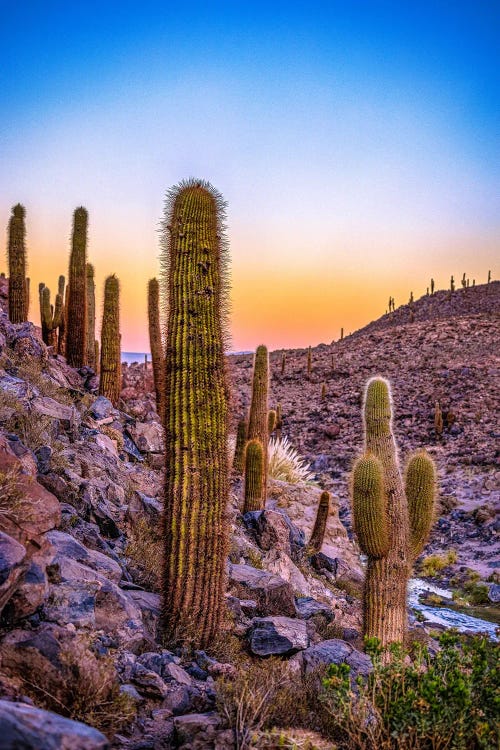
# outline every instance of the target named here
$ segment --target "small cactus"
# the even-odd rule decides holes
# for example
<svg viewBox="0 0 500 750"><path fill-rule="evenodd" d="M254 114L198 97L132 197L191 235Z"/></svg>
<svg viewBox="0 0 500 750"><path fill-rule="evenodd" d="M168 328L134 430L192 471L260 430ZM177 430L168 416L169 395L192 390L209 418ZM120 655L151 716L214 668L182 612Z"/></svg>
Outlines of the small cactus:
<svg viewBox="0 0 500 750"><path fill-rule="evenodd" d="M441 436L443 432L443 417L441 408L440 404L437 400L435 404L434 421L434 429L437 436Z"/></svg>
<svg viewBox="0 0 500 750"><path fill-rule="evenodd" d="M307 358L307 376L309 380L311 379L312 369L312 355L311 348L309 345L308 349Z"/></svg>
<svg viewBox="0 0 500 750"><path fill-rule="evenodd" d="M244 495L244 505L243 512L257 511L263 509L265 505L264 486L264 452L262 444L259 439L253 439L247 442L245 453L245 472Z"/></svg>
<svg viewBox="0 0 500 750"><path fill-rule="evenodd" d="M26 277L26 270L25 219L26 212L24 206L17 204L12 209L12 214L9 221L8 232L8 257L9 279L8 293L9 307L9 320L13 323L22 323L27 321L28 309L28 287Z"/></svg>
<svg viewBox="0 0 500 750"><path fill-rule="evenodd" d="M69 294L66 319L66 356L69 366L79 368L85 365L87 353L86 343L87 333L87 319L88 313L87 288L86 256L88 216L86 208L80 207L75 210L73 220L72 245L69 269Z"/></svg>
<svg viewBox="0 0 500 750"><path fill-rule="evenodd" d="M233 469L239 474L243 474L245 458L245 450L247 430L247 422L243 419L238 422L236 441L233 463Z"/></svg>
<svg viewBox="0 0 500 750"><path fill-rule="evenodd" d="M86 263L86 283L87 305L87 323L86 346L86 364L95 371L96 366L95 359L95 333L96 311L95 292L94 269L93 264Z"/></svg>
<svg viewBox="0 0 500 750"><path fill-rule="evenodd" d="M164 418L164 353L161 335L160 316L160 305L159 284L158 279L154 278L149 280L148 285L148 325L154 384L156 397L156 408L162 422Z"/></svg>
<svg viewBox="0 0 500 750"><path fill-rule="evenodd" d="M452 294L455 290L455 285L454 276L452 275L450 279L450 291Z"/></svg>
<svg viewBox="0 0 500 750"><path fill-rule="evenodd" d="M434 293L435 285L434 279L432 278L431 278L430 285L430 289L431 297Z"/></svg>
<svg viewBox="0 0 500 750"><path fill-rule="evenodd" d="M248 440L256 439L260 440L262 446L264 457L264 475L263 484L264 498L266 497L267 489L268 443L268 400L269 378L269 359L267 347L263 345L257 347L254 359L254 365L252 383L252 393L248 423Z"/></svg>
<svg viewBox="0 0 500 750"><path fill-rule="evenodd" d="M373 378L368 383L364 399L365 454L355 462L352 479L352 497L354 526L360 546L368 558L364 589L363 607L364 633L365 637L378 637L383 647L394 642L404 643L407 631L407 583L415 559L421 552L428 538L433 518L436 488L435 469L432 459L423 451L416 454L408 461L404 484L399 467L396 446L392 431L392 409L389 383L381 378Z"/></svg>
<svg viewBox="0 0 500 750"><path fill-rule="evenodd" d="M121 390L121 357L119 315L119 281L115 275L111 275L105 280L103 314L101 333L101 347L99 393L107 398L117 407Z"/></svg>
<svg viewBox="0 0 500 750"><path fill-rule="evenodd" d="M268 434L271 435L274 430L276 426L276 411L274 410L269 410L268 415Z"/></svg>
<svg viewBox="0 0 500 750"><path fill-rule="evenodd" d="M318 506L315 522L308 545L308 553L311 555L320 552L324 539L328 517L330 509L330 493L324 490L321 494Z"/></svg>
<svg viewBox="0 0 500 750"><path fill-rule="evenodd" d="M326 383L323 383L321 389L321 401L325 401L326 400L327 390Z"/></svg>
<svg viewBox="0 0 500 750"><path fill-rule="evenodd" d="M342 341L344 337L344 330L342 326L340 336L340 340Z"/></svg>

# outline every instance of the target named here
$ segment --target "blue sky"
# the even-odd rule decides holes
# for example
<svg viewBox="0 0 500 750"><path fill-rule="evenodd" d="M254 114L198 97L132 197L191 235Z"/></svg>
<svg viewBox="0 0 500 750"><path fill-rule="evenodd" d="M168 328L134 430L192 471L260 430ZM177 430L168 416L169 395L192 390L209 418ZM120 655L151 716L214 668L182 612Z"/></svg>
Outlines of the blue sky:
<svg viewBox="0 0 500 750"><path fill-rule="evenodd" d="M342 324L347 331L384 312L387 297L422 293L432 274L443 287L451 274L483 278L498 256L499 136L499 3L251 2L170 4L149 2L1 3L0 50L0 223L6 226L11 205L19 200L27 205L30 258L33 279L51 284L65 268L72 209L81 203L90 209L89 255L96 267L98 283L115 270L122 279L125 348L142 348L145 335L145 284L157 272L158 228L165 189L190 174L211 180L229 201L228 219L233 261L233 328L236 348L250 348L268 336L270 345L306 345L333 338ZM290 326L290 305L305 311L300 324ZM331 288L331 304L314 303L316 291L326 295ZM254 311L254 290L258 290L260 308Z"/></svg>

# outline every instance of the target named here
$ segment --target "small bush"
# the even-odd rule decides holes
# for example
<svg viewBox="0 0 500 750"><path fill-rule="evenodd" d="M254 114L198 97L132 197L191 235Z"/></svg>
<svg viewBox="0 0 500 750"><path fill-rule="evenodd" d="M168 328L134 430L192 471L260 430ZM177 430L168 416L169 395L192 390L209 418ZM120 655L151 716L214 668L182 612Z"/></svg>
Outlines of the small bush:
<svg viewBox="0 0 500 750"><path fill-rule="evenodd" d="M15 470L11 470L4 472L0 472L0 520L2 516L8 516L14 520L23 513L23 507L25 504L20 490L18 484L18 479L19 473Z"/></svg>
<svg viewBox="0 0 500 750"><path fill-rule="evenodd" d="M458 556L456 550L449 550L448 552L442 555L430 555L425 558L424 559L421 564L421 572L424 576L433 577L444 569L457 562Z"/></svg>
<svg viewBox="0 0 500 750"><path fill-rule="evenodd" d="M269 457L268 470L270 478L294 484L310 484L314 483L314 476L305 462L300 456L297 451L289 442L287 436L282 439L271 439L269 442Z"/></svg>
<svg viewBox="0 0 500 750"><path fill-rule="evenodd" d="M129 536L129 541L125 549L125 554L131 561L134 568L133 574L134 582L142 586L146 589L157 593L161 591L161 576L163 556L163 547L160 529L154 527L142 518L132 526Z"/></svg>
<svg viewBox="0 0 500 750"><path fill-rule="evenodd" d="M352 684L348 664L330 665L320 698L324 708L332 718L331 738L337 741L341 750L495 750L498 742L498 719L500 707L500 646L483 638L461 639L454 633L448 632L440 636L440 649L434 657L430 655L425 645L415 643L412 655L397 646L390 648L390 658L381 652L375 638L366 645L374 663L374 669L366 681L359 678L355 688Z"/></svg>

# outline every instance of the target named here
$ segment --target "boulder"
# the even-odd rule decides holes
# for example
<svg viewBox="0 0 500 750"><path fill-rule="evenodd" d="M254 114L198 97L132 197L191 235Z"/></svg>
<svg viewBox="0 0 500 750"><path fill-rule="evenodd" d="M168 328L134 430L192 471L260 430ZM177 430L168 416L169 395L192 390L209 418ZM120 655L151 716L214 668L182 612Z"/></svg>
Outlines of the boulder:
<svg viewBox="0 0 500 750"><path fill-rule="evenodd" d="M259 656L282 655L290 655L300 650L308 648L309 640L305 622L294 618L275 616L277 617L254 618L248 633L250 649L254 654Z"/></svg>
<svg viewBox="0 0 500 750"><path fill-rule="evenodd" d="M351 667L351 677L354 681L358 675L365 677L372 671L373 666L370 657L357 649L349 643L340 639L333 639L321 642L306 649L301 653L305 673L308 674L314 671L318 667L322 665L346 663Z"/></svg>
<svg viewBox="0 0 500 750"><path fill-rule="evenodd" d="M332 621L334 618L334 614L330 605L322 603L311 597L296 597L296 605L297 617L306 620L314 616L319 615L324 616L328 622Z"/></svg>
<svg viewBox="0 0 500 750"><path fill-rule="evenodd" d="M293 617L295 613L295 602L293 588L288 582L278 576L263 570L260 570L249 565L239 564L229 564L229 580L231 587L238 598L251 599L257 601L257 614L264 616L269 615L284 615Z"/></svg>
<svg viewBox="0 0 500 750"><path fill-rule="evenodd" d="M122 568L117 562L108 556L98 551L89 549L79 542L69 534L55 530L47 533L47 538L50 542L56 554L53 559L52 564L58 564L64 558L70 558L94 570L102 576L118 584L122 577Z"/></svg>
<svg viewBox="0 0 500 750"><path fill-rule="evenodd" d="M174 718L174 725L177 744L176 747L202 748L215 747L214 740L221 722L220 717L216 714L211 712L204 714L190 714L183 716L178 716Z"/></svg>
<svg viewBox="0 0 500 750"><path fill-rule="evenodd" d="M90 408L91 416L97 420L99 420L108 417L113 409L113 405L110 400L103 396L98 396Z"/></svg>
<svg viewBox="0 0 500 750"><path fill-rule="evenodd" d="M164 449L164 440L163 429L159 422L153 421L151 422L136 422L135 425L128 425L126 429L130 437L141 452L142 453L162 453Z"/></svg>
<svg viewBox="0 0 500 750"><path fill-rule="evenodd" d="M246 513L243 517L246 526L252 533L256 542L260 548L267 551L272 550L279 550L289 556L298 552L304 545L304 534L296 527L291 522L286 514L278 510L265 510Z"/></svg>
<svg viewBox="0 0 500 750"><path fill-rule="evenodd" d="M26 565L25 561L26 553L24 546L8 535L0 531L0 613L15 591L18 580L25 569Z"/></svg>
<svg viewBox="0 0 500 750"><path fill-rule="evenodd" d="M500 584L492 583L489 587L488 594L488 598L491 603L498 604L500 601Z"/></svg>
<svg viewBox="0 0 500 750"><path fill-rule="evenodd" d="M103 734L88 725L65 718L54 713L21 703L16 703L0 700L0 746L6 750L18 748L24 750L71 750L108 750L109 742Z"/></svg>

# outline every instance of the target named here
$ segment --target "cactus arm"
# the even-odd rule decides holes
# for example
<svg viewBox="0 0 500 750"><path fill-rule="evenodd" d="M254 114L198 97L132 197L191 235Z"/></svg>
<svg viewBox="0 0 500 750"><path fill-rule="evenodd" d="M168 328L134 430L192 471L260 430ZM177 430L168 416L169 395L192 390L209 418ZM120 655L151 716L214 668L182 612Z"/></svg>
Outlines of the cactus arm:
<svg viewBox="0 0 500 750"><path fill-rule="evenodd" d="M377 559L387 556L390 542L389 537L385 495L383 483L383 470L380 462L374 455L366 454L357 460L353 472L352 489L354 526L362 551L370 557Z"/></svg>
<svg viewBox="0 0 500 750"><path fill-rule="evenodd" d="M86 347L88 306L87 291L86 256L88 216L86 208L80 207L75 210L73 220L72 245L69 268L69 290L66 319L66 355L69 366L78 368L84 366L87 353Z"/></svg>
<svg viewBox="0 0 500 750"><path fill-rule="evenodd" d="M235 449L233 463L233 469L240 474L242 474L244 470L245 454L245 450L247 430L247 424L246 420L240 420L238 424Z"/></svg>
<svg viewBox="0 0 500 750"><path fill-rule="evenodd" d="M320 551L323 544L329 512L330 512L330 493L324 490L321 494L318 506L315 522L308 545L308 551L311 555Z"/></svg>
<svg viewBox="0 0 500 750"><path fill-rule="evenodd" d="M408 505L410 525L410 550L413 562L420 555L428 539L434 516L436 491L436 474L434 462L425 451L420 451L409 459L405 475L405 489Z"/></svg>

